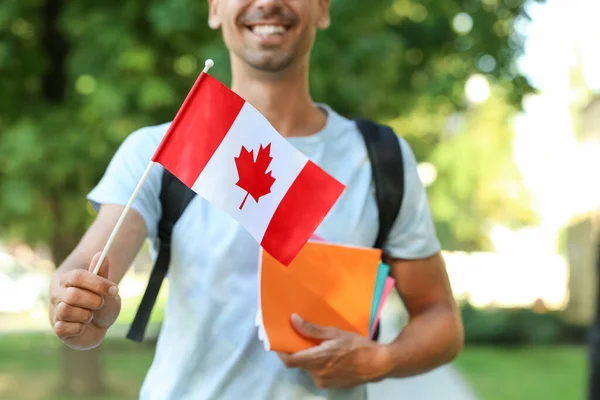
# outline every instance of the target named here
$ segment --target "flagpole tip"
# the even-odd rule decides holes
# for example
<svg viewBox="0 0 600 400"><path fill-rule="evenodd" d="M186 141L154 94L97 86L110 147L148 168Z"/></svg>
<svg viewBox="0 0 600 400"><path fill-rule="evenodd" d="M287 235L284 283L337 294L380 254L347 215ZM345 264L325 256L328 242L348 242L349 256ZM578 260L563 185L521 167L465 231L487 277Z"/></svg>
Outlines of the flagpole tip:
<svg viewBox="0 0 600 400"><path fill-rule="evenodd" d="M204 72L206 72L211 68L214 66L214 61L211 59L207 59L205 62L205 67Z"/></svg>

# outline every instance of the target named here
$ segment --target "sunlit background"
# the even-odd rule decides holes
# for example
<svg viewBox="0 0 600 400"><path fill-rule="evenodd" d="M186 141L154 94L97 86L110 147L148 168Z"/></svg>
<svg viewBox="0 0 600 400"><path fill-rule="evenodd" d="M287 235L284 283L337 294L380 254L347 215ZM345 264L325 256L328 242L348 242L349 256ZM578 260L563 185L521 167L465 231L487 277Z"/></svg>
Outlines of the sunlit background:
<svg viewBox="0 0 600 400"><path fill-rule="evenodd" d="M467 347L458 359L450 365L417 378L388 381L369 387L374 399L564 400L585 398L587 383L587 331L595 312L598 279L595 264L600 212L600 1L596 0L477 0L441 2L408 0L369 2L332 1L334 26L315 50L313 88L315 100L327 102L345 115L361 114L390 124L411 143L419 162L419 173L426 186L456 299L462 305ZM96 351L79 355L65 350L52 335L47 316L47 288L52 271L74 245L93 214L83 199L126 134L144 125L161 122L173 116L206 57L216 59L215 76L228 81L228 63L219 38L205 27L206 7L189 0L135 3L92 5L86 2L4 0L0 4L0 399L68 399L81 398L134 399L150 362L168 288L163 289L144 345L124 341L153 261L145 247L122 283L123 310L106 344ZM405 324L407 318L398 295L387 302L383 318L384 340L389 340ZM63 43L44 40L57 37L40 16L55 20L57 29L71 40L68 57L61 56ZM52 66L52 58L64 59L57 72ZM137 30L140 21L152 22Z"/></svg>

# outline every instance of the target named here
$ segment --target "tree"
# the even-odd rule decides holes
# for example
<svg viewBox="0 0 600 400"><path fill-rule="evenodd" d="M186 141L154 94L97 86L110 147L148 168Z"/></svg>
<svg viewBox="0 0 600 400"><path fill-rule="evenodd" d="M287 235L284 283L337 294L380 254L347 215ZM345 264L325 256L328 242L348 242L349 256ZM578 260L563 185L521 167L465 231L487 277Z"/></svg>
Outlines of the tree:
<svg viewBox="0 0 600 400"><path fill-rule="evenodd" d="M208 57L217 63L210 73L224 82L229 82L228 58L219 33L207 29L207 4L196 0L106 0L98 3L81 0L3 0L0 5L0 197L1 235L49 245L57 266L73 248L93 216L84 196L100 178L117 145L134 129L171 120ZM372 3L361 0L333 0L331 29L320 33L313 57L311 85L316 100L328 103L347 116L362 115L381 120L418 115L421 127L428 127L414 147L419 159L427 160L439 145L442 131L430 123L465 109L463 85L471 74L482 71L498 81L509 104L518 105L523 95L532 90L525 79L514 71L512 62L522 46L514 30L515 19L525 14L522 0L453 0L442 2L430 0L384 0ZM72 377L66 391L76 391L77 382L92 377L83 387L103 391L97 352L78 354L79 361L67 360Z"/></svg>
<svg viewBox="0 0 600 400"><path fill-rule="evenodd" d="M453 127L444 129L445 134L431 152L429 160L438 170L437 182L430 187L429 195L432 211L440 239L445 249L467 251L492 250L489 240L490 229L496 225L503 225L513 229L534 225L537 221L537 216L531 209L532 200L523 184L521 176L513 159L512 147L513 137L512 119L513 109L502 100L503 96L493 92L488 100L480 104L474 105L456 119ZM408 136L414 142L418 142L417 138Z"/></svg>

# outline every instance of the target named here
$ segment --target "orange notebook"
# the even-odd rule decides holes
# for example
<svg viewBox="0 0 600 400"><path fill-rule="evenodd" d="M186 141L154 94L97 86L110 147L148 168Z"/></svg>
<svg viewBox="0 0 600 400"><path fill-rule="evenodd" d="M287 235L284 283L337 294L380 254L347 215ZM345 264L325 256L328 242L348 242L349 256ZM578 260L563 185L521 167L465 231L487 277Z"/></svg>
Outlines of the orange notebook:
<svg viewBox="0 0 600 400"><path fill-rule="evenodd" d="M320 325L333 326L369 337L369 324L374 291L381 252L377 249L338 245L324 242L308 242L288 267L282 265L262 249L259 264L259 309L256 322L259 329L259 337L264 343L266 349L291 353L314 346L319 342L307 339L298 334L291 324L291 314L296 313L306 320Z"/></svg>

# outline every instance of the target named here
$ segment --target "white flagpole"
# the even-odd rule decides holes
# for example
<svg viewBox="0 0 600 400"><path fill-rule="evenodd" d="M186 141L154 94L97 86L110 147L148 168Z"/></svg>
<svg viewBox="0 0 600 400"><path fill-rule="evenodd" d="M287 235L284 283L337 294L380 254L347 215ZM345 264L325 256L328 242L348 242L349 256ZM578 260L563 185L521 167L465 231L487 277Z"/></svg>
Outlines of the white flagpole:
<svg viewBox="0 0 600 400"><path fill-rule="evenodd" d="M127 204L122 212L120 217L112 231L94 269L93 273L97 274L111 246L113 241L121 226L127 214L139 192L141 188L148 176L152 168L155 163L152 161L150 161L145 171L137 185Z"/></svg>
<svg viewBox="0 0 600 400"><path fill-rule="evenodd" d="M150 161L132 194L113 230L110 235L98 261L92 273L97 274L124 220L126 216L137 196L141 188L148 177L155 162ZM209 69L214 66L213 60L207 59L205 63L205 67L202 72L207 73Z"/></svg>

